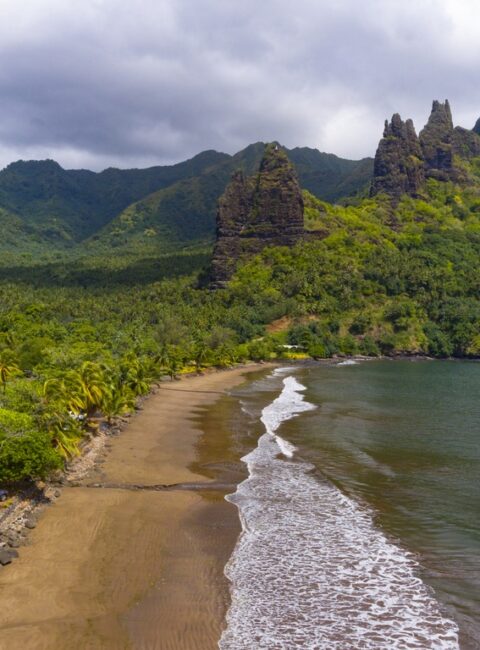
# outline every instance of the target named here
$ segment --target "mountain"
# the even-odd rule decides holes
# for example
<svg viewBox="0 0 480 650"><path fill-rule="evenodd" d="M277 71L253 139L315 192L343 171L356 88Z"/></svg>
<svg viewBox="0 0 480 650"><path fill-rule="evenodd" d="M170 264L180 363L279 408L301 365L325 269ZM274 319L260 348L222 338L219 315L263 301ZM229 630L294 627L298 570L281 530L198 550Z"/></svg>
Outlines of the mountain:
<svg viewBox="0 0 480 650"><path fill-rule="evenodd" d="M85 251L124 248L156 252L212 240L214 235L216 204L236 168L251 174L259 166L265 144L255 143L233 156L207 150L189 160L169 166L124 170L110 168L100 173L83 170L65 170L53 160L14 162L0 172L0 222L5 235L0 243L0 250L15 253L20 250L33 253L54 248L77 248L81 242ZM372 160L349 161L308 148L297 148L287 152L297 170L302 186L325 200L335 200L362 190L370 181Z"/></svg>
<svg viewBox="0 0 480 650"><path fill-rule="evenodd" d="M218 287L224 286L234 272L238 260L258 252L267 246L292 246L300 240L304 233L304 208L302 194L295 170L284 151L275 143L266 145L258 172L247 177L241 170L235 172L223 195L219 198L217 217L217 235L212 264L212 286Z"/></svg>
<svg viewBox="0 0 480 650"><path fill-rule="evenodd" d="M37 161L20 161L10 164L0 172L0 207L20 220L24 233L54 243L75 243L87 238L107 223L130 204L158 189L169 186L182 179L197 176L210 166L220 163L229 156L213 151L206 151L187 161L172 166L151 168L143 170L129 170L107 169L100 173L83 170L65 170L53 160Z"/></svg>
<svg viewBox="0 0 480 650"><path fill-rule="evenodd" d="M370 182L373 170L373 161L370 157L356 161L340 158L333 154L324 153L312 148L304 147L302 148L286 149L289 158L295 167L302 187L323 200L330 202L335 202L341 198L352 196L363 190Z"/></svg>
<svg viewBox="0 0 480 650"><path fill-rule="evenodd" d="M378 194L385 193L397 199L405 193L411 196L417 196L425 180L424 167L420 143L411 118L404 123L399 114L393 114L391 122L386 121L383 136L378 146L374 162L373 180L371 186L370 195L374 196Z"/></svg>
<svg viewBox="0 0 480 650"><path fill-rule="evenodd" d="M215 219L218 199L222 194L235 171L240 170L248 175L258 170L266 145L260 142L252 145L205 171L199 176L183 180L157 192L131 205L94 236L87 245L92 250L103 248L126 248L130 251L140 249L150 252L168 251L174 248L213 241L215 233ZM301 186L320 198L333 201L368 188L372 173L372 160L367 158L360 161L349 161L308 148L287 149L282 147L295 167Z"/></svg>
<svg viewBox="0 0 480 650"><path fill-rule="evenodd" d="M448 99L443 103L435 100L427 123L417 137L412 120L403 121L398 114L394 114L390 123L386 121L383 136L378 146L374 162L374 169L370 192L371 197L384 193L392 197L396 203L404 193L414 198L425 195L425 183L427 179L465 183L469 181L462 162L480 156L480 137L476 130L480 120L472 131L454 125Z"/></svg>

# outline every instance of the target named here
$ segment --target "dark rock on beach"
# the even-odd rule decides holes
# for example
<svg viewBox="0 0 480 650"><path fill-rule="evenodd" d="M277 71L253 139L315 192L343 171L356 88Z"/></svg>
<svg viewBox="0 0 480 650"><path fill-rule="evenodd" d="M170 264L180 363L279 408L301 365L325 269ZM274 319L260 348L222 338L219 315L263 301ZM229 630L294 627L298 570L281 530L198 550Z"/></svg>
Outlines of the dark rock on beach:
<svg viewBox="0 0 480 650"><path fill-rule="evenodd" d="M31 516L27 518L25 522L25 527L29 529L33 529L35 528L37 524L37 520L32 516Z"/></svg>
<svg viewBox="0 0 480 650"><path fill-rule="evenodd" d="M22 542L20 538L13 538L8 541L8 546L11 548L19 548L22 544Z"/></svg>
<svg viewBox="0 0 480 650"><path fill-rule="evenodd" d="M13 561L12 560L18 557L18 553L16 550L12 549L1 549L0 552L0 564L4 566L9 564Z"/></svg>

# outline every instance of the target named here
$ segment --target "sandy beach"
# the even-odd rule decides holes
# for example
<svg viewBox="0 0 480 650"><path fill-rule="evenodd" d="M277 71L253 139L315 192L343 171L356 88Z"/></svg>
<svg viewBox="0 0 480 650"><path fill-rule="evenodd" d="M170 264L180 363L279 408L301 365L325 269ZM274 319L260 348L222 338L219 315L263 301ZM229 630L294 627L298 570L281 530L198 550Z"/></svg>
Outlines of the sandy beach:
<svg viewBox="0 0 480 650"><path fill-rule="evenodd" d="M240 528L236 509L223 498L244 475L236 454L229 444L221 410L207 409L231 388L242 382L246 373L259 370L258 365L194 377L166 384L146 401L143 408L118 437L113 438L103 464L77 487L65 488L60 499L45 511L30 538L30 544L20 549L20 558L0 571L0 650L124 649L153 650L206 650L216 647L229 601L228 585L222 571L234 547ZM193 489L151 490L150 486L180 484L203 484L214 481L213 489ZM135 491L130 486L144 486ZM92 487L95 483L108 487Z"/></svg>

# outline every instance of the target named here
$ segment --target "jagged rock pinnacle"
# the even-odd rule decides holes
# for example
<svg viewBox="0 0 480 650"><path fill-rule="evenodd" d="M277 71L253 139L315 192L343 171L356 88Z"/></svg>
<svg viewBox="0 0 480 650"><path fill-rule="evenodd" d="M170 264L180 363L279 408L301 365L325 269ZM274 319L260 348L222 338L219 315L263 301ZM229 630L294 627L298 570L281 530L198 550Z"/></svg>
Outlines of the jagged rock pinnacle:
<svg viewBox="0 0 480 650"><path fill-rule="evenodd" d="M421 195L421 189L426 177L444 181L461 182L467 180L461 165L455 165L455 156L466 159L480 155L480 118L477 122L473 130L453 126L452 114L448 100L442 103L435 99L432 105L432 110L427 124L417 137L412 120L403 122L398 114L394 114L390 123L386 120L383 136L376 153L374 165L374 175L371 186L371 197L383 192L389 194L396 202L403 193L415 197Z"/></svg>
<svg viewBox="0 0 480 650"><path fill-rule="evenodd" d="M276 142L266 146L258 173L246 179L242 172L236 172L218 203L217 218L217 237L212 264L212 287L222 287L233 273L239 259L244 256L258 252L267 245L283 245L292 246L304 235L303 200L296 173L285 152Z"/></svg>
<svg viewBox="0 0 480 650"><path fill-rule="evenodd" d="M370 194L374 196L380 193L386 193L393 197L397 200L404 193L414 196L418 194L424 180L422 156L418 138L412 120L403 121L399 114L394 114L390 123L386 120L383 136L377 149L374 164L374 177L372 182Z"/></svg>
<svg viewBox="0 0 480 650"><path fill-rule="evenodd" d="M432 103L432 110L428 122L420 133L419 137L425 164L426 176L435 178L439 180L454 180L457 175L453 165L453 150L454 132L452 116L450 106L447 99L443 104L436 100Z"/></svg>

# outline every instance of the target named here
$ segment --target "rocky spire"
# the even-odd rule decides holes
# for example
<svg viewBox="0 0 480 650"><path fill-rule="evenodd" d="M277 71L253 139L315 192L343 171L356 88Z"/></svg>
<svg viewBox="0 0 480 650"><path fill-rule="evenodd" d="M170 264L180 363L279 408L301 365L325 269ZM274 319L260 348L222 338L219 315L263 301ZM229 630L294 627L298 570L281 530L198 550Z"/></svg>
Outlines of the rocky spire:
<svg viewBox="0 0 480 650"><path fill-rule="evenodd" d="M477 122L473 130L453 126L452 114L448 100L444 102L434 101L428 122L417 138L412 121L408 120L404 123L398 114L393 115L391 122L386 121L384 133L377 150L374 163L374 175L370 192L371 196L381 193L387 193L397 201L400 196L405 193L415 197L419 195L425 178L434 178L441 181L463 182L467 180L467 174L461 165L455 165L455 156L466 159L480 155L480 118Z"/></svg>
<svg viewBox="0 0 480 650"><path fill-rule="evenodd" d="M374 175L369 195L374 196L380 193L387 193L397 201L402 194L417 196L424 180L422 156L418 138L412 120L403 121L399 114L394 114L390 123L386 120L383 136L378 146L374 162Z"/></svg>
<svg viewBox="0 0 480 650"><path fill-rule="evenodd" d="M446 181L455 179L457 175L453 165L453 150L454 132L452 116L448 99L443 104L436 100L432 103L432 110L428 122L421 132L419 137L423 155L425 162L425 170L426 176Z"/></svg>
<svg viewBox="0 0 480 650"><path fill-rule="evenodd" d="M301 191L295 171L284 150L275 143L266 146L258 173L246 179L241 172L236 172L218 203L217 218L217 238L212 263L212 287L221 287L229 280L240 257L258 252L267 245L279 245L290 246L296 243L304 234L303 202Z"/></svg>
<svg viewBox="0 0 480 650"><path fill-rule="evenodd" d="M473 130L466 129L458 126L454 128L453 137L453 153L458 156L467 159L480 156L480 136ZM460 179L461 174L460 170L457 170Z"/></svg>

